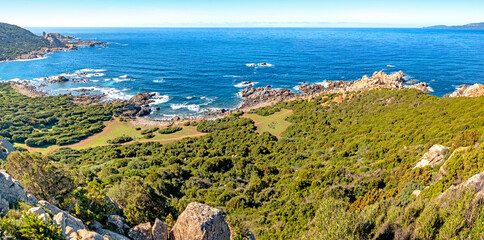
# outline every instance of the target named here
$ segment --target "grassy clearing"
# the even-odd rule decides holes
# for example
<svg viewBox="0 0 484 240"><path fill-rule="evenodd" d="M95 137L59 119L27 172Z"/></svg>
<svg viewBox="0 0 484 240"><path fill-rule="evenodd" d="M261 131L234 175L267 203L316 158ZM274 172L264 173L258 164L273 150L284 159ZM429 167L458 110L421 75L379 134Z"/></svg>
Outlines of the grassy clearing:
<svg viewBox="0 0 484 240"><path fill-rule="evenodd" d="M204 135L206 133L201 133L196 130L196 126L184 126L183 130L170 134L159 134L157 131L153 133L155 136L149 139L144 138L140 131L145 129L137 130L131 123L119 121L119 119L115 119L115 120L105 123L106 126L101 133L96 134L85 139L78 143L70 145L62 146L75 149L79 149L99 146L108 145L107 141L125 135L133 138L133 141L127 143L140 142L145 142L154 141L162 143L168 143L180 140L186 137L196 137ZM24 144L17 144L14 146L24 148L32 152L48 153L56 150L60 148L60 146L56 145L45 147L33 148L29 147Z"/></svg>
<svg viewBox="0 0 484 240"><path fill-rule="evenodd" d="M106 126L101 133L96 134L85 139L78 143L70 145L62 146L75 149L79 149L99 146L108 145L107 141L125 135L133 138L133 141L127 143L138 142L145 142L156 141L164 144L176 141L188 137L197 137L205 135L205 133L198 132L195 126L183 126L183 130L170 134L161 134L156 131L153 133L155 137L148 139L144 138L140 131L145 129L137 130L130 122L123 122L116 118L115 120L105 123ZM280 138L281 133L286 130L291 123L285 120L287 116L291 114L292 110L283 109L280 111L268 116L262 116L255 114L246 114L243 116L254 120L258 132L268 132ZM45 147L34 148L26 146L25 144L17 144L14 146L24 148L32 152L48 153L56 150L60 148L60 146L56 145Z"/></svg>
<svg viewBox="0 0 484 240"><path fill-rule="evenodd" d="M105 129L100 133L92 136L85 140L73 145L67 146L73 148L77 149L97 146L108 145L107 141L111 139L125 135L134 138L130 143L135 142L142 142L155 141L163 143L167 143L175 141L181 139L185 137L194 137L204 135L201 133L196 131L196 127L183 127L183 130L170 134L160 134L156 131L153 133L155 136L149 139L144 138L140 131L145 129L137 130L131 123L127 122L122 122L117 119L112 121L107 124Z"/></svg>
<svg viewBox="0 0 484 240"><path fill-rule="evenodd" d="M262 116L255 114L244 114L244 118L245 117L249 118L255 121L255 125L257 128L257 132L268 132L276 136L276 137L280 137L281 133L284 132L291 123L285 120L292 112L292 110L285 109L281 109L281 111L268 116Z"/></svg>

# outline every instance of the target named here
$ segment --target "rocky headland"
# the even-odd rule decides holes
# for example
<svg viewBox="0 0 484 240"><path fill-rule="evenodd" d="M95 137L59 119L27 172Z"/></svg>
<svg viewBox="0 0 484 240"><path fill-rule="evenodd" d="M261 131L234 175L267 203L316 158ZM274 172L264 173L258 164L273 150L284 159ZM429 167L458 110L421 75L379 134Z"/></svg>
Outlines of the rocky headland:
<svg viewBox="0 0 484 240"><path fill-rule="evenodd" d="M31 60L35 59L44 58L47 53L59 51L66 51L77 50L80 46L84 46L93 47L99 45L103 46L107 44L106 42L98 41L85 41L80 39L73 36L65 35L58 33L46 33L44 32L41 38L47 41L48 45L32 51L25 53L20 54L14 58L6 59L5 61L27 60Z"/></svg>
<svg viewBox="0 0 484 240"><path fill-rule="evenodd" d="M240 108L245 110L287 101L298 99L305 99L314 97L325 94L365 91L377 89L396 89L413 88L426 93L430 92L426 83L408 84L406 79L406 75L401 71L389 75L383 72L376 71L371 77L365 76L358 80L352 81L327 81L323 84L316 83L312 84L303 84L299 86L299 90L303 94L297 94L287 89L274 89L270 86L255 88L246 88L240 92L240 96L243 98L243 102Z"/></svg>
<svg viewBox="0 0 484 240"><path fill-rule="evenodd" d="M477 83L473 85L462 85L458 87L456 91L448 95L445 96L449 97L478 97L484 95L484 85L482 84L477 84Z"/></svg>

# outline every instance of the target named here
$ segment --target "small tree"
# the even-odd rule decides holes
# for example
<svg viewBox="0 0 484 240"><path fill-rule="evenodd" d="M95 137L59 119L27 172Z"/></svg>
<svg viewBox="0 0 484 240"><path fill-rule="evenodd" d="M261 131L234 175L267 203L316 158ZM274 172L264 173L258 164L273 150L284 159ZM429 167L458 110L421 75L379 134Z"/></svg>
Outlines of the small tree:
<svg viewBox="0 0 484 240"><path fill-rule="evenodd" d="M67 175L63 168L59 168L53 164L51 160L48 158L39 154L35 154L26 152L18 153L20 152L14 152L7 158L6 167L7 172L17 179L21 181L26 191L31 193L37 197L44 199L50 202L56 203L70 193L74 187L71 179Z"/></svg>

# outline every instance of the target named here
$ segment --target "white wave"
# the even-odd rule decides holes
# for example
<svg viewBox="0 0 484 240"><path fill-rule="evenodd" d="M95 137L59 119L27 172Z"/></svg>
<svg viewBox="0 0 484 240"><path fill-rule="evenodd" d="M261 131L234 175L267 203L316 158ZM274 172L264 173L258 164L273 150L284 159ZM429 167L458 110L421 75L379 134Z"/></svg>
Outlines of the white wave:
<svg viewBox="0 0 484 240"><path fill-rule="evenodd" d="M326 88L329 86L329 81L325 80L322 82L318 82L315 84L321 85Z"/></svg>
<svg viewBox="0 0 484 240"><path fill-rule="evenodd" d="M397 66L393 65L389 65L391 64L385 66L388 66L386 67L394 68Z"/></svg>
<svg viewBox="0 0 484 240"><path fill-rule="evenodd" d="M80 72L105 72L108 70L104 69L81 69L77 71L75 71L79 73Z"/></svg>
<svg viewBox="0 0 484 240"><path fill-rule="evenodd" d="M118 82L135 81L133 79L127 78L112 78L113 81Z"/></svg>
<svg viewBox="0 0 484 240"><path fill-rule="evenodd" d="M126 94L125 91L129 90L127 89L120 89L105 87L76 87L78 88L64 89L67 91L95 91L100 92L106 96L106 98L111 99L115 99L128 100L135 95Z"/></svg>
<svg viewBox="0 0 484 240"><path fill-rule="evenodd" d="M214 108L203 108L202 111L206 113L216 112L224 108L218 108L212 107Z"/></svg>
<svg viewBox="0 0 484 240"><path fill-rule="evenodd" d="M166 95L161 95L161 94L157 92L153 92L152 94L156 94L150 99L154 101L149 105L156 105L168 102L171 99L170 96Z"/></svg>
<svg viewBox="0 0 484 240"><path fill-rule="evenodd" d="M222 77L227 78L241 78L241 76L233 75L225 75Z"/></svg>
<svg viewBox="0 0 484 240"><path fill-rule="evenodd" d="M161 79L156 79L152 81L155 83L164 83L165 81L162 77Z"/></svg>
<svg viewBox="0 0 484 240"><path fill-rule="evenodd" d="M213 98L207 97L205 96L200 97L201 100L206 100L206 102L200 105L207 105L213 102L214 102L217 97Z"/></svg>
<svg viewBox="0 0 484 240"><path fill-rule="evenodd" d="M259 83L257 82L243 82L241 83L235 84L234 87L238 88L242 88L251 87Z"/></svg>
<svg viewBox="0 0 484 240"><path fill-rule="evenodd" d="M123 75L118 78L128 78L128 75Z"/></svg>
<svg viewBox="0 0 484 240"><path fill-rule="evenodd" d="M256 67L256 64L254 63L249 63L245 64L247 67Z"/></svg>
<svg viewBox="0 0 484 240"><path fill-rule="evenodd" d="M195 104L170 104L170 107L174 110L183 109L187 109L191 111L194 111L199 112L200 110L200 106Z"/></svg>
<svg viewBox="0 0 484 240"><path fill-rule="evenodd" d="M46 59L49 57L47 56L42 56L44 57L39 57L31 59L25 59L11 60L12 62L15 61L23 62L34 61Z"/></svg>
<svg viewBox="0 0 484 240"><path fill-rule="evenodd" d="M296 85L298 86L294 86L293 89L297 91L299 91L299 89L300 85Z"/></svg>
<svg viewBox="0 0 484 240"><path fill-rule="evenodd" d="M97 77L102 77L106 75L103 73L93 73L91 74L79 75L79 76L88 78Z"/></svg>
<svg viewBox="0 0 484 240"><path fill-rule="evenodd" d="M427 90L428 88L429 92L434 92L434 89L432 87L428 86L427 85Z"/></svg>
<svg viewBox="0 0 484 240"><path fill-rule="evenodd" d="M187 99L192 99L193 97L192 96L188 96L188 97L185 98Z"/></svg>

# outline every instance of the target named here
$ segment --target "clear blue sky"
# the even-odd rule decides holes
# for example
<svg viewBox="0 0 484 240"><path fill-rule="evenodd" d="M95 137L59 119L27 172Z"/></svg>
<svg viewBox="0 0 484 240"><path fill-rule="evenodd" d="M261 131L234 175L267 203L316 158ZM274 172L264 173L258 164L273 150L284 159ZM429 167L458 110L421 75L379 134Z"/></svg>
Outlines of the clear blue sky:
<svg viewBox="0 0 484 240"><path fill-rule="evenodd" d="M456 25L474 22L484 22L484 0L408 0L404 1L360 0L202 0L84 0L77 1L61 0L0 0L0 22L6 22L26 27L166 27L189 26L197 27L218 26L311 26L334 27L416 27L439 24Z"/></svg>

